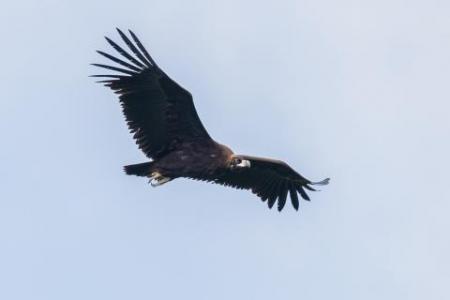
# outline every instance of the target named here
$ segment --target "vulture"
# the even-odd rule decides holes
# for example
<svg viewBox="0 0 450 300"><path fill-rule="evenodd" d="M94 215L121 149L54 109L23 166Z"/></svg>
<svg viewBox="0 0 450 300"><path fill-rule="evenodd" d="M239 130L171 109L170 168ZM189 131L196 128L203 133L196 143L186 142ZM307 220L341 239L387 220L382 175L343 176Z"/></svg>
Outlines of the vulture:
<svg viewBox="0 0 450 300"><path fill-rule="evenodd" d="M316 191L312 186L328 184L329 178L316 182L312 182L301 175L283 161L244 155L234 154L230 148L213 140L203 125L196 111L191 93L170 78L156 63L135 34L130 29L127 34L117 28L118 33L123 41L123 47L105 36L107 43L121 56L116 56L100 51L96 51L117 65L94 64L91 65L115 72L113 74L91 75L100 78L101 82L117 94L128 126L138 146L151 161L124 166L125 174L147 177L152 186L159 186L177 178L187 178L209 182L251 191L264 201L270 209L277 203L278 212L284 208L289 194L294 210L299 209L299 196L305 200L311 200L305 190Z"/></svg>

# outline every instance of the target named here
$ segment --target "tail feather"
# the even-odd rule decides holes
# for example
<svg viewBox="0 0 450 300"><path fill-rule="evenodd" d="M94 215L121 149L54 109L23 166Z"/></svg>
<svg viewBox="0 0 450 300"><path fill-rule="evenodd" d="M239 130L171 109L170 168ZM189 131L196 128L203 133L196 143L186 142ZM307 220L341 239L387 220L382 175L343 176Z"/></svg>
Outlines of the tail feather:
<svg viewBox="0 0 450 300"><path fill-rule="evenodd" d="M124 166L124 170L127 175L145 176L144 177L151 175L153 164L155 162L148 162L144 163L136 164Z"/></svg>

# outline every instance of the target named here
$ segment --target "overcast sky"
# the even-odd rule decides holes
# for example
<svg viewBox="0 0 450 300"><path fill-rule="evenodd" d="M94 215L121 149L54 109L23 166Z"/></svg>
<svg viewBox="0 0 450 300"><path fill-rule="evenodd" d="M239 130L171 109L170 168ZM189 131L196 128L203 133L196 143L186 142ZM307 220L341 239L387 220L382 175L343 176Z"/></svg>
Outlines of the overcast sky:
<svg viewBox="0 0 450 300"><path fill-rule="evenodd" d="M1 56L2 60L0 110L0 299L92 300L139 299L450 299L449 175L450 131L450 1L330 1L55 1L6 1L0 10ZM133 29L162 68L193 94L198 113L212 137L239 153L283 159L312 181L331 176L331 184L302 202L298 213L288 204L282 213L270 209L250 192L180 179L155 189L149 186L144 178L124 175L122 165L147 161L129 135L115 95L87 76L99 72L88 64L105 61L94 50L110 50L102 36L119 40L114 28Z"/></svg>

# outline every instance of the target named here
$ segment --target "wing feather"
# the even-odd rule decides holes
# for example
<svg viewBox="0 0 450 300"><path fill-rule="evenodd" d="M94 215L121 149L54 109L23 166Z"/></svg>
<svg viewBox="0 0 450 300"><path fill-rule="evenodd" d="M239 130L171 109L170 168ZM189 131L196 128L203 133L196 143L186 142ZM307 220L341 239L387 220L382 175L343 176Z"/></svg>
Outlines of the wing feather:
<svg viewBox="0 0 450 300"><path fill-rule="evenodd" d="M144 65L140 62L137 60L126 51L118 45L113 41L107 37L105 37L105 38L110 45L120 54L132 62L136 65L140 67L145 68L145 65Z"/></svg>
<svg viewBox="0 0 450 300"><path fill-rule="evenodd" d="M131 75L136 75L137 73L130 70L125 69L112 66L102 64L98 64L94 63L91 65L95 66L119 72Z"/></svg>
<svg viewBox="0 0 450 300"><path fill-rule="evenodd" d="M288 190L287 186L288 182L284 181L282 181L281 186L281 190L279 195L278 206L278 211L281 211L284 207L285 206L288 192Z"/></svg>
<svg viewBox="0 0 450 300"><path fill-rule="evenodd" d="M287 196L290 195L292 205L297 211L299 208L299 193L304 200L311 200L303 188L312 189L310 186L315 184L298 173L287 164L282 161L256 157L239 155L241 159L249 160L251 165L249 168L243 168L238 171L229 170L215 178L209 179L215 183L240 189L249 189L264 201L267 201L268 207L272 208L278 199L277 207L280 212L284 208L287 200ZM320 182L320 184L328 183L328 179Z"/></svg>
<svg viewBox="0 0 450 300"><path fill-rule="evenodd" d="M109 59L117 63L134 71L139 72L143 70L134 66L128 63L109 54L102 51L96 51L96 52Z"/></svg>
<svg viewBox="0 0 450 300"><path fill-rule="evenodd" d="M298 210L299 208L299 201L296 189L295 188L294 183L290 183L289 188L291 199L292 204L295 210Z"/></svg>
<svg viewBox="0 0 450 300"><path fill-rule="evenodd" d="M277 182L273 189L272 189L271 193L269 197L268 204L269 209L271 209L275 203L278 196L281 190L280 188L281 184L280 182Z"/></svg>
<svg viewBox="0 0 450 300"><path fill-rule="evenodd" d="M297 190L300 194L304 200L309 201L310 201L310 199L306 192L305 191L302 186L298 185L300 186L297 186Z"/></svg>
<svg viewBox="0 0 450 300"><path fill-rule="evenodd" d="M135 35L130 29L129 32L136 44L140 50L152 65L157 66L157 65L145 48L140 41L136 35Z"/></svg>
<svg viewBox="0 0 450 300"><path fill-rule="evenodd" d="M156 159L175 149L187 141L206 139L210 140L208 133L202 124L195 108L191 94L166 75L155 63L136 36L130 32L135 45L122 31L118 30L119 34L133 55L128 52L110 39L106 37L107 41L126 61L99 50L99 54L123 67L123 68L102 64L92 64L95 66L121 73L126 75L113 74L109 75L93 75L93 77L99 77L110 78L100 81L109 87L118 95L127 124L140 149L150 158Z"/></svg>
<svg viewBox="0 0 450 300"><path fill-rule="evenodd" d="M265 201L270 198L270 194L272 191L273 187L276 183L277 182L275 178L271 177L268 177L267 182L264 182L262 188L261 186L259 194L256 194L263 200L261 201Z"/></svg>
<svg viewBox="0 0 450 300"><path fill-rule="evenodd" d="M117 28L117 30L119 34L122 38L123 40L130 49L140 60L142 62L149 67L153 66L151 64L142 54L134 45L128 38L121 30Z"/></svg>

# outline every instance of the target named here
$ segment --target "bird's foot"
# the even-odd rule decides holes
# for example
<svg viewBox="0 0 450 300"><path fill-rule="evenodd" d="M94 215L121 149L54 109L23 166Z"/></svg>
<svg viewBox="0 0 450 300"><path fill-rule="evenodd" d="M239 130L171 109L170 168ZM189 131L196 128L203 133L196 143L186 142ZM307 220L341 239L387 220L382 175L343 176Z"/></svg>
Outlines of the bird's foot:
<svg viewBox="0 0 450 300"><path fill-rule="evenodd" d="M171 179L172 178L166 177L165 177L161 174L158 172L153 172L149 181L152 187L157 187L162 185L170 181Z"/></svg>

